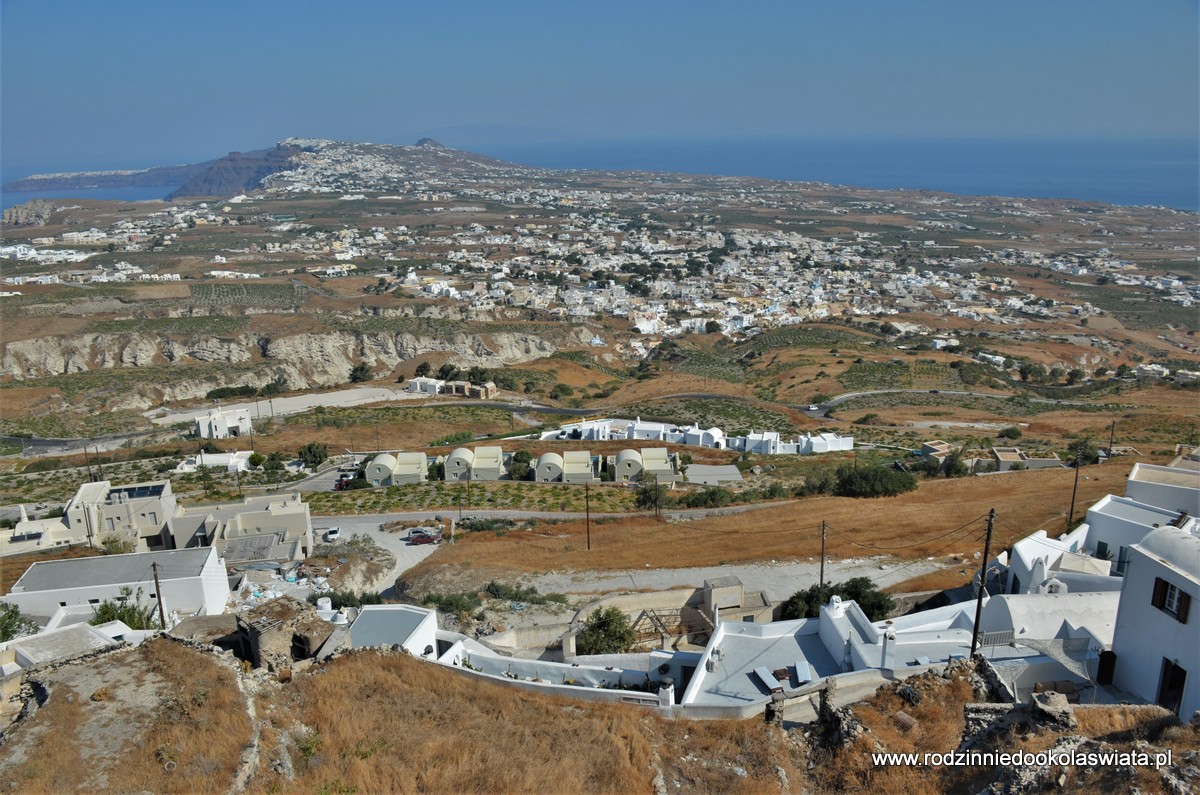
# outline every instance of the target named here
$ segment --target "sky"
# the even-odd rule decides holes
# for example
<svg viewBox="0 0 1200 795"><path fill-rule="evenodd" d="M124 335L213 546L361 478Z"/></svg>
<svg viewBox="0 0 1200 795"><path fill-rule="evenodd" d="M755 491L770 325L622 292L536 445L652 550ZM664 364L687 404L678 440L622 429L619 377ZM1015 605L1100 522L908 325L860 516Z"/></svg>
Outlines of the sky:
<svg viewBox="0 0 1200 795"><path fill-rule="evenodd" d="M35 171L136 167L207 160L230 151L265 148L290 135L405 144L428 135L451 145L586 140L740 140L818 137L1195 137L1200 135L1200 29L1197 0L1013 0L985 3L956 0L762 0L752 3L662 0L633 2L309 2L176 2L4 0L0 8L0 165L7 180Z"/></svg>

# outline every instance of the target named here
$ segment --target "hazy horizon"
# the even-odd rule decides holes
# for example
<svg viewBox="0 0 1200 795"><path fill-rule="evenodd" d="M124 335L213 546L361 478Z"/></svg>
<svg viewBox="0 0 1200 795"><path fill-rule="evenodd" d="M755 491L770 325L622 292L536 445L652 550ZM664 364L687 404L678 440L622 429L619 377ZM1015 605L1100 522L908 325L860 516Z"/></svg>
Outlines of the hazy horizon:
<svg viewBox="0 0 1200 795"><path fill-rule="evenodd" d="M442 7L372 3L342 9L313 2L239 4L222 0L197 7L137 1L117 5L7 0L0 11L0 170L7 181L35 171L146 167L212 159L232 150L262 148L291 135L403 144L428 136L458 147L554 141L758 140L851 137L954 139L1195 138L1200 132L1197 7L1194 2L1019 2L987 7L935 0L903 4L874 0L853 4L766 2L735 11L719 3L607 4L601 7L524 2L501 6L473 1Z"/></svg>

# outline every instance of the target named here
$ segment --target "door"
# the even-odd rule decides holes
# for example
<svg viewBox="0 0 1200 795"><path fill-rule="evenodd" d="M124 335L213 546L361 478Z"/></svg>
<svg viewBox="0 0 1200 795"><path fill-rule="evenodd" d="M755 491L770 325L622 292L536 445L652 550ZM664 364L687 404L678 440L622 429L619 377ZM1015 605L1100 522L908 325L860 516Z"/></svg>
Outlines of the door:
<svg viewBox="0 0 1200 795"><path fill-rule="evenodd" d="M1161 706L1178 714L1180 710L1187 674L1186 670L1177 664L1166 658L1163 659L1157 702Z"/></svg>
<svg viewBox="0 0 1200 795"><path fill-rule="evenodd" d="M1097 681L1098 685L1112 685L1115 669L1116 657L1115 653L1109 650L1105 650L1100 653L1098 666Z"/></svg>

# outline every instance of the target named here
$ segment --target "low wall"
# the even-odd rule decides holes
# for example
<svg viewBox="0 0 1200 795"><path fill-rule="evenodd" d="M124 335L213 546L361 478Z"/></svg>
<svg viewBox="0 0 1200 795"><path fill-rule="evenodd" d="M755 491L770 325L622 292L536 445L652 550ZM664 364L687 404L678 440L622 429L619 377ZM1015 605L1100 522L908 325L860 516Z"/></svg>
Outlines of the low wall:
<svg viewBox="0 0 1200 795"><path fill-rule="evenodd" d="M516 628L477 639L485 645L507 650L513 649L542 648L559 645L563 636L572 626L568 623L562 623Z"/></svg>
<svg viewBox="0 0 1200 795"><path fill-rule="evenodd" d="M679 609L694 601L698 605L703 603L703 589L680 588L657 592L616 594L599 599L584 606L576 612L572 623L584 621L592 612L601 607L615 606L622 611L635 617L643 610L650 609L660 610Z"/></svg>

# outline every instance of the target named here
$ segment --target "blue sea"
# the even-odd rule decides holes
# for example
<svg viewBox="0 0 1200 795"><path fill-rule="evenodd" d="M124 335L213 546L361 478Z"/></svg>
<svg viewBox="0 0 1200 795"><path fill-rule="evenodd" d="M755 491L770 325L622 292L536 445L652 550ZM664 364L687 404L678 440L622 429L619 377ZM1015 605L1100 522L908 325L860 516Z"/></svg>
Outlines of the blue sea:
<svg viewBox="0 0 1200 795"><path fill-rule="evenodd" d="M789 140L651 141L579 141L538 144L468 144L448 140L447 144L530 166L577 169L665 171L822 182L855 187L925 189L970 195L1076 199L1126 205L1158 205L1193 211L1200 210L1200 145L1192 138L1057 140L1017 139L921 139L813 138ZM38 197L137 200L164 198L171 188L116 188L81 191L3 193L3 208Z"/></svg>
<svg viewBox="0 0 1200 795"><path fill-rule="evenodd" d="M854 187L926 189L971 195L1078 199L1124 205L1160 205L1177 209L1200 210L1200 145L1191 138L1060 140L1010 139L907 139L829 138L794 140L595 142L478 146L473 150L498 158L529 165L556 168L665 171L823 182Z"/></svg>

